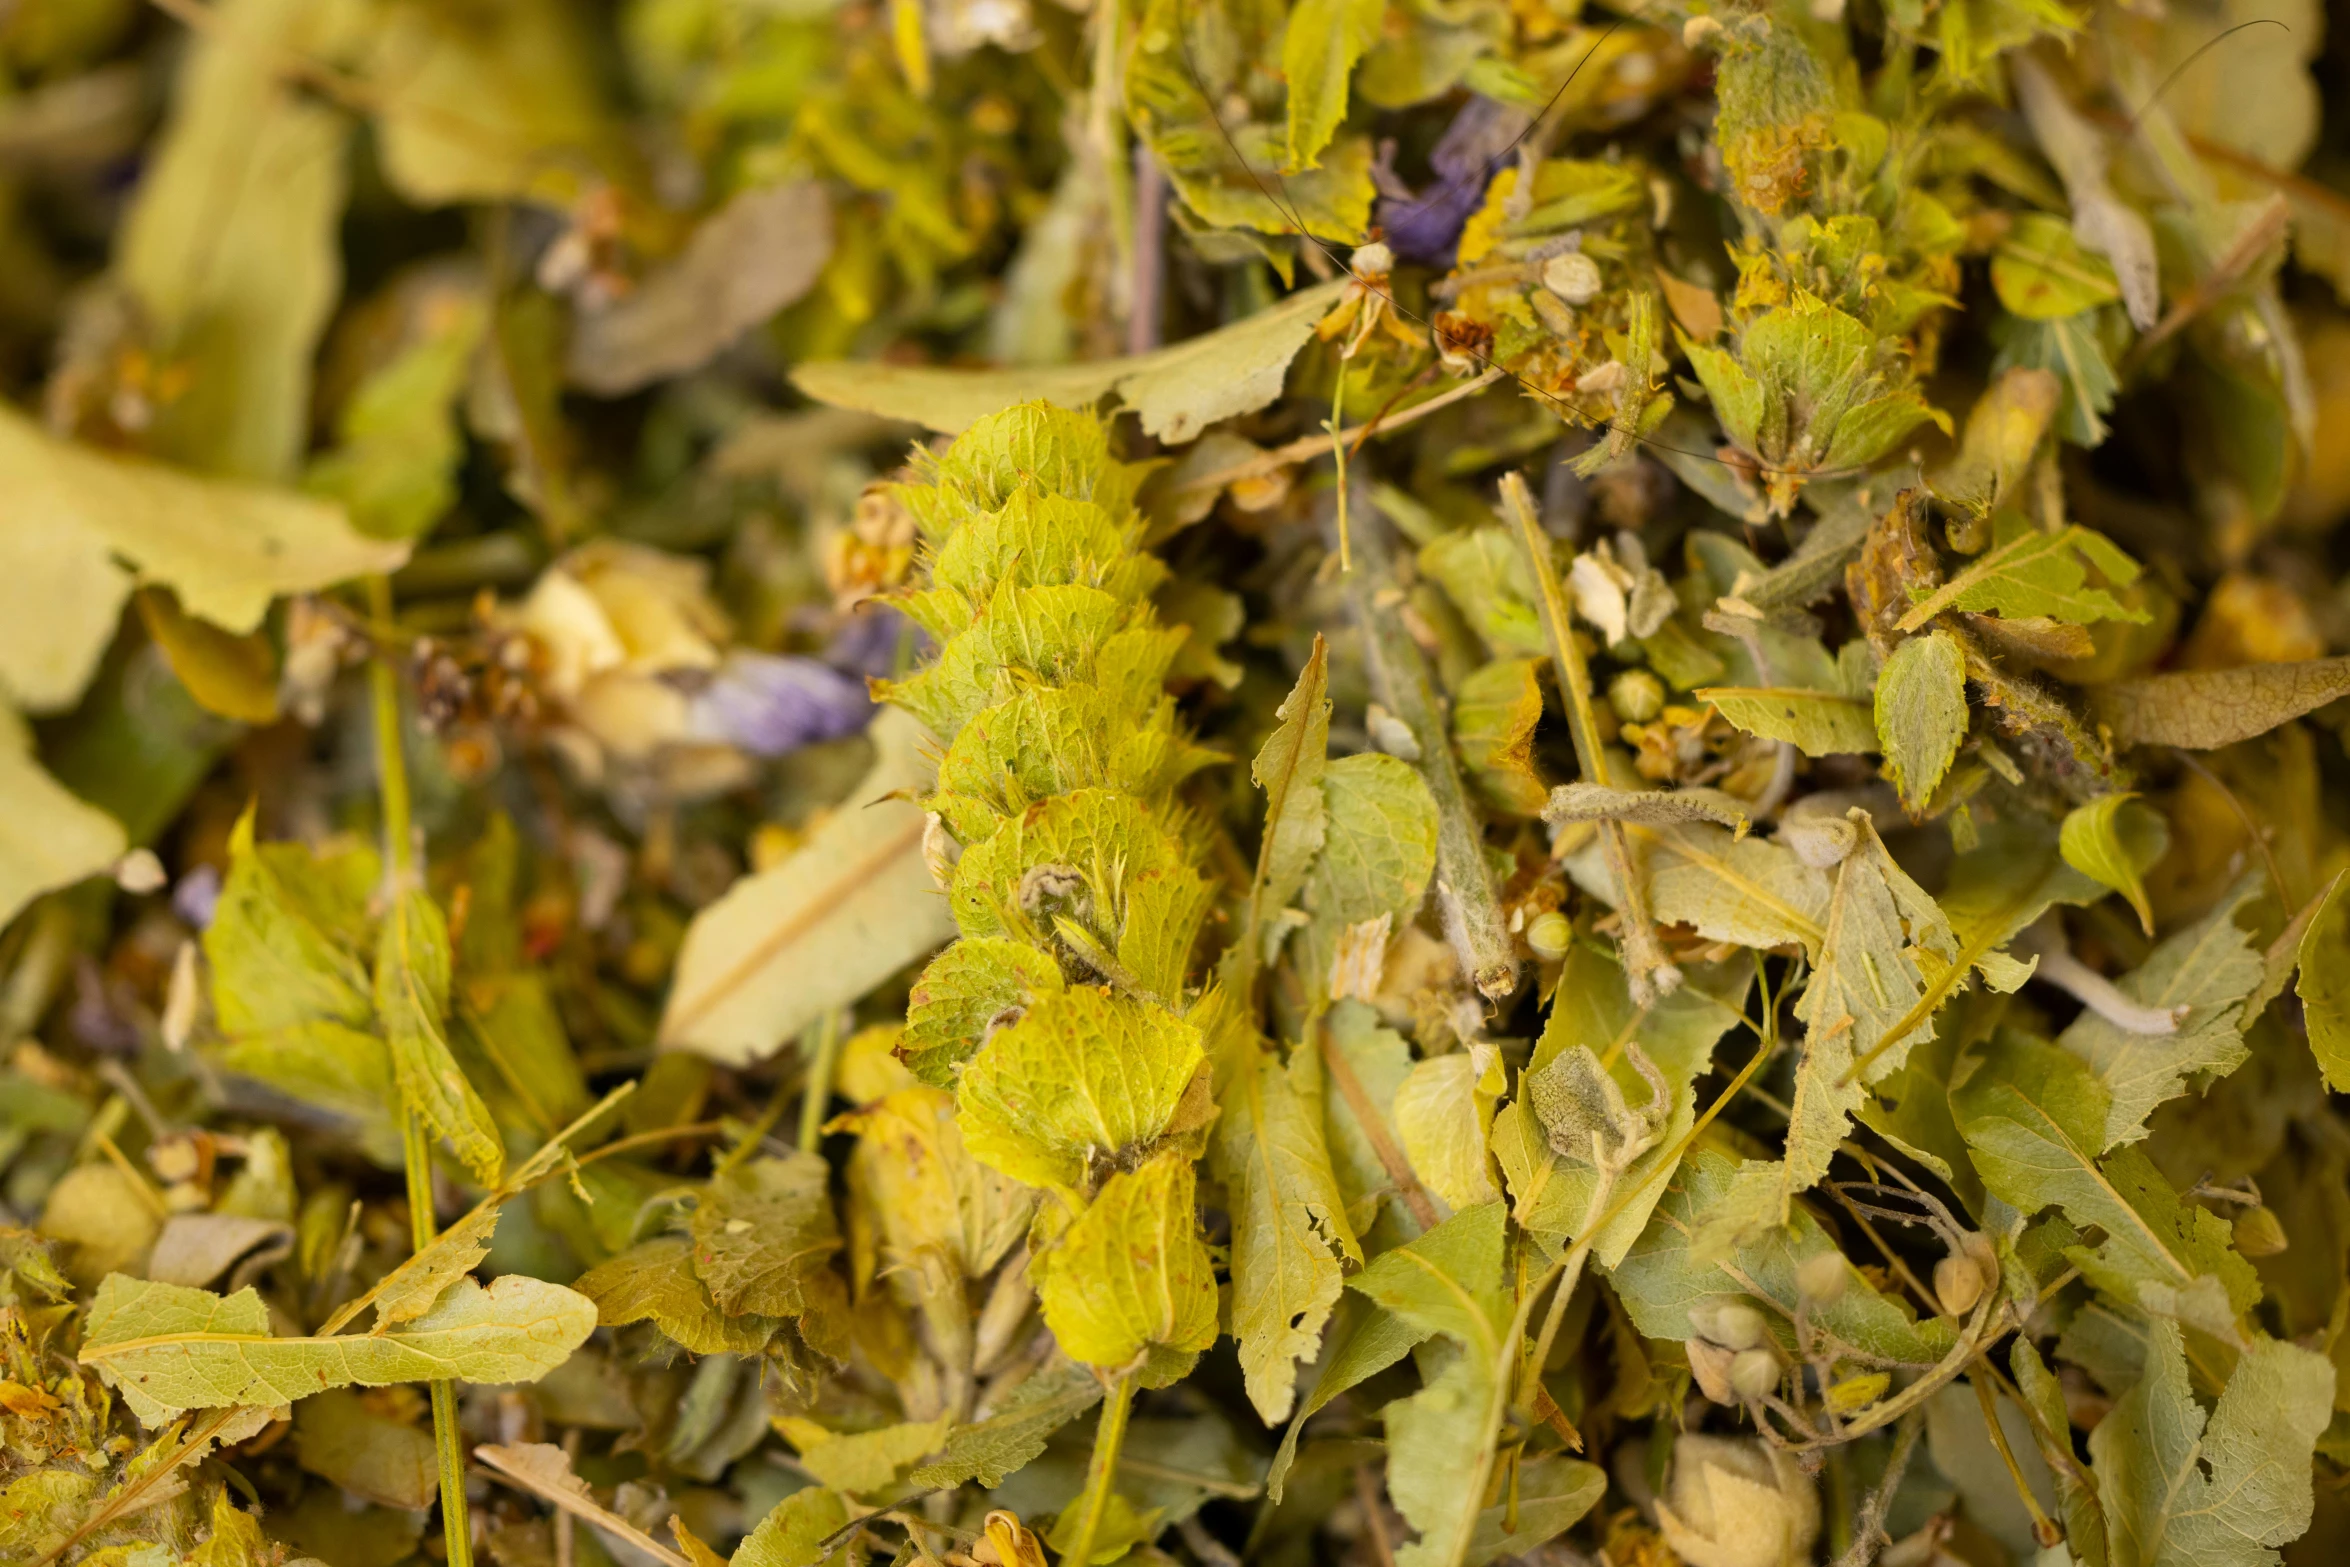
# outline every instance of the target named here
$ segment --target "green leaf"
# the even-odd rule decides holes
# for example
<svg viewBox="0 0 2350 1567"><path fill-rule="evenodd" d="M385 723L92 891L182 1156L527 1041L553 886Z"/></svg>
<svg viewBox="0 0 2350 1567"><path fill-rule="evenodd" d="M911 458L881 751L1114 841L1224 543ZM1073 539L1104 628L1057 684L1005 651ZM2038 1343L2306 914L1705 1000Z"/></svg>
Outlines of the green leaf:
<svg viewBox="0 0 2350 1567"><path fill-rule="evenodd" d="M187 367L188 395L164 404L146 438L149 452L207 471L252 479L289 479L308 440L312 359L341 285L339 234L345 198L349 121L280 69L280 58L335 59L350 45L360 12L296 0L224 0L215 29L192 40L167 129L148 160L117 245L116 273L144 315L161 354Z"/></svg>
<svg viewBox="0 0 2350 1567"><path fill-rule="evenodd" d="M459 17L423 3L391 6L372 38L367 67L385 178L405 201L419 208L528 199L546 207L569 208L601 168L625 167L626 150L612 147L616 132L600 101L598 70L583 21L556 0L503 0L496 6Z"/></svg>
<svg viewBox="0 0 2350 1567"><path fill-rule="evenodd" d="M961 1067L997 1018L1023 1012L1039 998L1066 989L1060 967L1049 954L1018 942L997 938L968 938L952 944L925 968L908 1001L905 1030L895 1051L917 1078L936 1086L951 1087Z"/></svg>
<svg viewBox="0 0 2350 1567"><path fill-rule="evenodd" d="M2056 1042L2088 1064L2111 1098L2103 1147L2140 1141L2148 1134L2147 1119L2158 1105L2184 1091L2190 1078L2227 1075L2248 1059L2243 1004L2264 979L2264 959L2239 921L2247 905L2262 893L2258 878L2247 878L2198 922L2162 941L2139 968L2115 982L2124 997L2152 1010L2184 1010L2174 1033L2135 1034L2093 1011L2084 1011Z"/></svg>
<svg viewBox="0 0 2350 1567"><path fill-rule="evenodd" d="M1332 760L1322 780L1325 809L1324 843L1307 880L1306 902L1320 924L1350 925L1386 914L1405 920L1419 908L1435 868L1438 813L1426 782L1409 764L1386 754L1367 752Z"/></svg>
<svg viewBox="0 0 2350 1567"><path fill-rule="evenodd" d="M1318 1057L1305 1047L1288 1069L1269 1053L1251 1051L1219 1088L1220 1115L1212 1148L1212 1168L1225 1186L1232 1227L1230 1319L1250 1400L1269 1427L1289 1418L1299 1362L1313 1356L1343 1284L1339 1258L1363 1261L1324 1139Z"/></svg>
<svg viewBox="0 0 2350 1567"><path fill-rule="evenodd" d="M2106 793L2068 812L2059 833L2059 850L2068 866L2123 896L2137 914L2147 936L2153 935L2153 916L2142 874L2149 857L2142 852L2147 832L2130 830L2122 815L2123 808L2138 797L2131 791Z"/></svg>
<svg viewBox="0 0 2350 1567"><path fill-rule="evenodd" d="M1421 1392L1389 1403L1384 1414L1389 1442L1388 1489L1397 1507L1420 1532L1420 1540L1397 1551L1398 1567L1443 1567L1467 1550L1482 1508L1502 1387L1502 1335L1510 1317L1501 1273L1506 1209L1498 1202L1464 1210L1416 1240L1384 1254L1350 1283L1400 1321L1458 1342Z"/></svg>
<svg viewBox="0 0 2350 1567"><path fill-rule="evenodd" d="M2350 902L2345 902L2343 877L2337 877L2328 887L2318 911L2303 934L2299 948L2296 993L2303 1004L2304 1024L2310 1046L2328 1086L2338 1092L2350 1092Z"/></svg>
<svg viewBox="0 0 2350 1567"><path fill-rule="evenodd" d="M1620 967L1610 954L1580 942L1567 955L1545 1027L1528 1064L1529 1073L1548 1067L1570 1051L1587 1052L1602 1060L1620 1092L1634 1105L1651 1089L1627 1057L1625 1045L1636 1041L1662 1076L1672 1097L1657 1145L1632 1162L1616 1182L1609 1205L1622 1204L1593 1242L1592 1255L1603 1268L1618 1264L1639 1237L1679 1164L1678 1146L1695 1120L1694 1082L1706 1070L1718 1041L1736 1023L1751 981L1751 966L1741 959L1690 969L1682 987L1642 1009L1634 1005ZM1503 1168L1518 1224L1552 1247L1581 1236L1598 1176L1589 1162L1562 1158L1549 1147L1524 1091L1495 1117L1493 1149Z"/></svg>
<svg viewBox="0 0 2350 1567"><path fill-rule="evenodd" d="M1552 1453L1522 1461L1513 1480L1514 1494L1480 1513L1460 1567L1479 1567L1502 1558L1524 1556L1579 1522L1599 1502L1607 1488L1607 1473L1596 1465Z"/></svg>
<svg viewBox="0 0 2350 1567"><path fill-rule="evenodd" d="M1698 1333L1690 1314L1740 1302L1761 1308L1773 1340L1791 1352L1795 1345L1794 1320L1805 1299L1797 1283L1798 1270L1812 1258L1842 1255L1837 1242L1801 1204L1793 1208L1787 1228L1768 1228L1727 1255L1703 1259L1690 1246L1698 1229L1730 1195L1739 1173L1737 1161L1718 1150L1699 1146L1682 1162L1652 1220L1620 1264L1610 1270L1610 1281L1640 1332L1651 1338L1686 1340ZM1838 1343L1879 1363L1923 1368L1938 1361L1956 1339L1950 1324L1937 1318L1919 1322L1897 1299L1879 1294L1847 1263L1844 1289L1832 1300L1805 1306L1807 1320Z"/></svg>
<svg viewBox="0 0 2350 1567"><path fill-rule="evenodd" d="M1027 1184L1080 1190L1092 1170L1131 1158L1165 1134L1205 1060L1199 1028L1159 1007L1088 986L1039 999L1019 1020L997 1031L966 1066L957 1091L965 1146L981 1161Z"/></svg>
<svg viewBox="0 0 2350 1567"><path fill-rule="evenodd" d="M2067 1251L2094 1285L2130 1305L2160 1316L2181 1317L2233 1338L2233 1320L2258 1300L2261 1286L2250 1265L2232 1250L2228 1225L2205 1209L2189 1206L2137 1148L2121 1148L2099 1163L2111 1117L2112 1097L2086 1064L2062 1049L2004 1031L1961 1058L1954 1080L1952 1106L1986 1188L2027 1216L2057 1205L2077 1229L2101 1228L2106 1234L2100 1246Z"/></svg>
<svg viewBox="0 0 2350 1567"><path fill-rule="evenodd" d="M255 630L276 597L399 567L409 554L406 544L366 540L351 529L337 506L262 485L205 478L54 439L12 409L0 408L0 471L11 475L11 527L0 531L0 693L29 710L46 711L71 705L89 683L117 629L123 605L141 581L171 587L186 613L233 635Z"/></svg>
<svg viewBox="0 0 2350 1567"><path fill-rule="evenodd" d="M823 1485L850 1495L870 1494L890 1488L908 1467L938 1450L955 1422L950 1414L927 1421L901 1423L847 1434L832 1434L811 1420L788 1416L779 1418L779 1428L798 1450L800 1463Z"/></svg>
<svg viewBox="0 0 2350 1567"><path fill-rule="evenodd" d="M439 1488L434 1441L429 1431L379 1412L357 1394L338 1389L313 1395L297 1406L294 1417L294 1449L301 1468L343 1489L387 1508L414 1509L430 1506Z"/></svg>
<svg viewBox="0 0 2350 1567"><path fill-rule="evenodd" d="M1353 1097L1331 1085L1323 1094L1325 1140L1339 1187L1346 1194L1349 1225L1358 1236L1369 1233L1388 1204L1400 1201L1378 1146L1382 1141L1400 1157L1401 1144L1391 1119L1394 1102L1413 1065L1412 1048L1401 1034L1379 1025L1379 1015L1361 1000L1338 1002L1325 1017L1326 1049L1352 1078L1378 1125L1365 1126Z"/></svg>
<svg viewBox="0 0 2350 1567"><path fill-rule="evenodd" d="M2111 412L2121 384L2113 362L2122 351L2113 340L2128 341L2129 325L2120 308L2110 307L2054 321L2031 321L2007 316L1994 321L1991 335L1998 346L1992 367L1996 374L2019 368L2044 370L2056 376L2062 393L2054 422L2061 439L2081 447L2101 445L2107 433L2103 418Z"/></svg>
<svg viewBox="0 0 2350 1567"><path fill-rule="evenodd" d="M809 1289L814 1276L828 1273L830 1257L842 1247L829 1191L830 1166L812 1152L758 1158L722 1171L704 1193L691 1221L694 1267L717 1307L730 1315L795 1317L810 1309Z"/></svg>
<svg viewBox="0 0 2350 1567"><path fill-rule="evenodd" d="M963 370L842 361L803 363L791 372L794 386L819 402L907 421L952 434L1009 405L1037 398L1068 409L1085 409L1113 395L1139 414L1144 431L1171 445L1187 442L1218 422L1260 409L1280 395L1287 367L1346 285L1343 279L1297 292L1258 314L1146 354L1066 366Z"/></svg>
<svg viewBox="0 0 2350 1567"><path fill-rule="evenodd" d="M1456 1211L1494 1203L1501 1195L1492 1171L1489 1148L1499 1078L1489 1077L1472 1054L1458 1051L1416 1063L1397 1093L1392 1109L1401 1146L1421 1184Z"/></svg>
<svg viewBox="0 0 2350 1567"><path fill-rule="evenodd" d="M1784 687L1738 687L1708 686L1692 693L1700 700L1711 703L1729 723L1748 733L1794 744L1807 756L1819 757L1843 753L1873 753L1880 748L1870 700L1834 691Z"/></svg>
<svg viewBox="0 0 2350 1567"><path fill-rule="evenodd" d="M734 1551L728 1567L817 1567L821 1564L844 1563L850 1559L845 1538L828 1556L823 1549L824 1542L845 1529L850 1521L846 1503L836 1492L815 1485L794 1492L775 1505Z"/></svg>
<svg viewBox="0 0 2350 1567"><path fill-rule="evenodd" d="M129 846L121 823L71 794L42 768L34 754L32 734L12 711L0 705L0 820L7 824L0 832L0 925L4 925L37 896L107 870Z"/></svg>
<svg viewBox="0 0 2350 1567"><path fill-rule="evenodd" d="M1289 928L1283 919L1324 846L1327 810L1323 790L1331 706L1327 691L1327 654L1320 636L1287 699L1276 712L1277 723L1252 763L1252 778L1267 795L1266 824L1249 905L1248 927L1240 960L1242 976L1253 976L1258 964L1276 957L1280 939Z"/></svg>
<svg viewBox="0 0 2350 1567"><path fill-rule="evenodd" d="M1140 1365L1148 1385L1163 1385L1188 1370L1192 1359L1217 1337L1217 1290L1209 1257L1197 1233L1194 1171L1180 1152L1168 1152L1133 1170L1114 1173L1054 1247L1037 1259L1038 1293L1045 1320L1065 1353L1079 1362L1118 1373Z"/></svg>
<svg viewBox="0 0 2350 1567"><path fill-rule="evenodd" d="M1299 0L1290 14L1283 44L1282 73L1288 87L1286 175L1319 167L1319 159L1346 113L1349 76L1358 60L1379 39L1385 0Z"/></svg>
<svg viewBox="0 0 2350 1567"><path fill-rule="evenodd" d="M894 972L942 945L954 933L923 855L925 820L921 809L897 794L926 789L931 775L920 725L900 714L884 712L869 727L877 752L873 769L797 851L771 869L746 877L694 918L679 955L661 1025L662 1043L737 1065L760 1059L823 1014L858 999Z"/></svg>
<svg viewBox="0 0 2350 1567"><path fill-rule="evenodd" d="M2043 212L2021 214L1993 255L1991 270L1993 286L2002 305L2017 316L2034 321L2057 321L2120 300L2122 294L2111 263L2103 256L2087 250L2075 239L2071 224Z"/></svg>
<svg viewBox="0 0 2350 1567"><path fill-rule="evenodd" d="M2257 736L2350 694L2350 656L2297 662L2249 664L2227 669L2172 672L2118 681L2093 688L2088 694L2091 716L2110 730L2116 745L2170 746L2192 750L2215 749Z"/></svg>
<svg viewBox="0 0 2350 1567"><path fill-rule="evenodd" d="M1497 1202L1463 1210L1409 1243L1382 1254L1348 1283L1396 1318L1423 1331L1459 1340L1490 1361L1509 1318L1509 1304L1503 1290L1502 1263L1507 1208Z"/></svg>
<svg viewBox="0 0 2350 1567"><path fill-rule="evenodd" d="M884 1255L892 1266L921 1267L945 1262L964 1278L982 1278L1025 1235L1036 1194L975 1159L963 1143L952 1094L925 1085L895 1091L851 1114L846 1123L860 1138L849 1165L852 1188L879 1222Z"/></svg>
<svg viewBox="0 0 2350 1567"><path fill-rule="evenodd" d="M2006 537L1945 584L1912 605L1896 624L1901 631L1915 631L1939 614L1953 610L2023 619L2043 616L2075 625L2107 620L2146 622L2149 611L2129 608L2087 580L2090 566L2115 586L2126 586L2138 576L2139 566L2101 535L2075 524L2045 532L2019 523L2013 537Z"/></svg>
<svg viewBox="0 0 2350 1567"><path fill-rule="evenodd" d="M1548 643L1536 605L1536 588L1524 552L1508 528L1498 523L1482 523L1474 527L1444 534L1420 548L1417 559L1420 571L1437 582L1497 657L1547 658Z"/></svg>
<svg viewBox="0 0 2350 1567"><path fill-rule="evenodd" d="M1921 813L1956 755L1969 721L1965 687L1965 656L1954 637L1939 631L1901 642L1884 666L1874 699L1875 728L1885 755L1885 764L1910 812Z"/></svg>
<svg viewBox="0 0 2350 1567"><path fill-rule="evenodd" d="M611 1327L649 1320L671 1340L691 1354L755 1354L764 1349L780 1325L775 1319L752 1315L732 1315L720 1311L691 1265L692 1245L685 1236L669 1235L647 1240L592 1269L574 1282L578 1292L594 1304L600 1325Z"/></svg>
<svg viewBox="0 0 2350 1567"><path fill-rule="evenodd" d="M341 502L359 532L376 539L411 540L422 537L457 500L457 467L465 452L454 405L465 390L490 317L486 303L474 289L448 290L429 298L419 312L426 322L419 337L358 385L336 419L337 448L311 463L303 483L306 490Z"/></svg>
<svg viewBox="0 0 2350 1567"><path fill-rule="evenodd" d="M1660 921L1689 925L1707 939L1760 948L1796 942L1817 956L1834 887L1831 874L1802 860L1784 842L1756 837L1738 839L1720 828L1694 824L1658 833L1649 845L1651 903Z"/></svg>
<svg viewBox="0 0 2350 1567"><path fill-rule="evenodd" d="M452 962L446 919L431 898L418 888L397 891L379 930L374 978L375 1002L404 1106L450 1143L462 1162L486 1183L495 1183L503 1166L503 1149L495 1124L451 1052L445 1032Z"/></svg>
<svg viewBox="0 0 2350 1567"><path fill-rule="evenodd" d="M992 1490L1043 1453L1052 1434L1099 1403L1104 1394L1101 1382L1089 1369L1067 1362L1037 1372L1019 1385L1002 1406L984 1420L954 1426L932 1460L909 1471L906 1483L924 1489L948 1488L976 1481Z"/></svg>
<svg viewBox="0 0 2350 1567"><path fill-rule="evenodd" d="M571 382L601 396L618 396L695 369L808 292L834 253L834 224L830 197L822 181L804 179L741 190L696 227L680 253L606 308L581 314L568 350L567 371Z"/></svg>
<svg viewBox="0 0 2350 1567"><path fill-rule="evenodd" d="M426 1314L387 1333L326 1338L274 1338L261 1296L249 1288L227 1297L176 1285L144 1283L115 1273L99 1285L78 1359L98 1369L137 1406L172 1410L240 1405L284 1405L328 1388L456 1378L486 1384L536 1381L567 1359L597 1325L594 1303L573 1290L518 1275L501 1276L486 1289L468 1279L459 1281Z"/></svg>
<svg viewBox="0 0 2350 1567"><path fill-rule="evenodd" d="M2191 1390L2181 1329L2159 1318L2150 1324L2145 1374L2089 1433L2089 1449L2107 1522L2110 1559L2115 1567L2271 1567L2282 1559L2274 1548L2300 1537L2313 1516L2311 1453L2331 1418L2334 1367L2309 1349L2261 1337L2243 1354L2208 1417Z"/></svg>

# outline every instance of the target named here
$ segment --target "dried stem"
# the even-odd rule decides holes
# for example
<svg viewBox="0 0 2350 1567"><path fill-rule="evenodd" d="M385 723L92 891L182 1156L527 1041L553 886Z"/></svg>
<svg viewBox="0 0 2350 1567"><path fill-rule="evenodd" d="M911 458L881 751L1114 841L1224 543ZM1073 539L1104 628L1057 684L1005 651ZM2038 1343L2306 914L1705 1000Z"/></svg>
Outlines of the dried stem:
<svg viewBox="0 0 2350 1567"><path fill-rule="evenodd" d="M1485 851L1482 822L1468 798L1424 653L1405 627L1389 547L1382 526L1364 526L1356 543L1363 566L1347 576L1347 595L1363 639L1373 694L1410 730L1420 752L1416 765L1431 792L1438 813L1437 890L1446 932L1464 972L1487 1000L1499 1000L1517 991L1519 963L1503 918Z"/></svg>
<svg viewBox="0 0 2350 1567"><path fill-rule="evenodd" d="M1552 651L1578 762L1586 780L1603 787L1609 786L1604 749L1598 734L1589 669L1574 639L1567 603L1531 493L1521 473L1505 474L1500 491L1518 529L1529 567L1538 588L1541 617ZM1644 888L1633 865L1623 823L1605 820L1599 824L1600 840L1618 896L1624 966L1635 1001L1643 1004L1678 987L1682 976L1658 944Z"/></svg>
<svg viewBox="0 0 2350 1567"><path fill-rule="evenodd" d="M1883 1523L1904 1477L1924 1424L1924 1410L1916 1409L1904 1416L1896 1431L1883 1476L1861 1510L1851 1544L1837 1559L1833 1567L1871 1567L1886 1540Z"/></svg>

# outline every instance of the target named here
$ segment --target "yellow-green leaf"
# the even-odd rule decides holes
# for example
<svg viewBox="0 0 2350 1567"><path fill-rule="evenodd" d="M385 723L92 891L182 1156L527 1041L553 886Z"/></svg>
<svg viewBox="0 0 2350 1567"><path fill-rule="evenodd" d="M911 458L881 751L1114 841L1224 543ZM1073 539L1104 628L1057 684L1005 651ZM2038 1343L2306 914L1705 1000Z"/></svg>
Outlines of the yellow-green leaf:
<svg viewBox="0 0 2350 1567"><path fill-rule="evenodd" d="M1144 1373L1154 1386L1172 1379L1153 1372L1189 1365L1188 1358L1212 1345L1217 1333L1217 1292L1209 1258L1197 1232L1194 1173L1188 1158L1170 1151L1132 1171L1115 1173L1040 1263L1038 1291L1046 1323L1070 1358L1107 1371L1124 1371L1151 1355L1157 1363Z"/></svg>

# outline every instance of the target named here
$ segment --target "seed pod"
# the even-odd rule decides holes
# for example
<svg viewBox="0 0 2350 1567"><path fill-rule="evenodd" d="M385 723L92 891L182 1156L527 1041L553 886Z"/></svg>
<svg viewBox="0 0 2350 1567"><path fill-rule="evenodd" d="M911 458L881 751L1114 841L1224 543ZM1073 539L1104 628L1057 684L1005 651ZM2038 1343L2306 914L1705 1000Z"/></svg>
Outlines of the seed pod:
<svg viewBox="0 0 2350 1567"><path fill-rule="evenodd" d="M1735 1352L1702 1338L1691 1338L1684 1346L1693 1377L1704 1397L1717 1404L1728 1406L1737 1402L1730 1379Z"/></svg>
<svg viewBox="0 0 2350 1567"><path fill-rule="evenodd" d="M2233 1226L2233 1239L2237 1250L2250 1259L2272 1256L2287 1250L2288 1238L2274 1211L2264 1206L2256 1206L2246 1210L2235 1219Z"/></svg>
<svg viewBox="0 0 2350 1567"><path fill-rule="evenodd" d="M1796 1283L1803 1296L1814 1305L1829 1305L1840 1299L1847 1286L1848 1266L1841 1253L1826 1251L1806 1259L1796 1270Z"/></svg>
<svg viewBox="0 0 2350 1567"><path fill-rule="evenodd" d="M1768 1349L1752 1348L1738 1353L1732 1360L1729 1376L1732 1389L1743 1399L1759 1399L1774 1391L1778 1386L1781 1375L1780 1363Z"/></svg>

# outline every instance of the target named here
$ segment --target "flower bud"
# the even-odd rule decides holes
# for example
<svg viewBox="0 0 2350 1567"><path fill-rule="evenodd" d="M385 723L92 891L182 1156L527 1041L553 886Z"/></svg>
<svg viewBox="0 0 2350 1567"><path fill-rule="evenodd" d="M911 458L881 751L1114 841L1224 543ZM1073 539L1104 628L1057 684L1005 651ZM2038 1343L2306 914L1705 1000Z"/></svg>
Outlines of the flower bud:
<svg viewBox="0 0 2350 1567"><path fill-rule="evenodd" d="M1665 704L1666 692L1662 682L1654 673L1644 669L1633 669L1620 672L1610 682L1607 693L1610 704L1620 719L1630 723L1648 723L1659 716Z"/></svg>
<svg viewBox="0 0 2350 1567"><path fill-rule="evenodd" d="M2254 1258L2273 1256L2287 1249L2288 1238L2274 1211L2263 1205L2250 1208L2241 1213L2233 1222L2233 1239L2237 1250L2247 1257Z"/></svg>
<svg viewBox="0 0 2350 1567"><path fill-rule="evenodd" d="M1547 961L1555 961L1564 957L1571 945L1573 937L1572 923L1561 912L1549 911L1535 918L1526 928L1525 939L1530 949L1539 957Z"/></svg>
<svg viewBox="0 0 2350 1567"><path fill-rule="evenodd" d="M1789 1454L1770 1450L1757 1441L1687 1434L1676 1439L1666 1495L1657 1501L1657 1521L1667 1544L1687 1567L1796 1567L1808 1561L1821 1527L1817 1490Z"/></svg>
<svg viewBox="0 0 2350 1567"><path fill-rule="evenodd" d="M1767 1323L1759 1310L1742 1301L1733 1300L1716 1305L1693 1308L1689 1313L1690 1321L1706 1338L1735 1350L1752 1349L1762 1344L1767 1336Z"/></svg>
<svg viewBox="0 0 2350 1567"><path fill-rule="evenodd" d="M1847 1286L1848 1266L1842 1254L1832 1251L1824 1251L1804 1260L1796 1270L1796 1286L1807 1301L1820 1306L1832 1304L1842 1297Z"/></svg>
<svg viewBox="0 0 2350 1567"><path fill-rule="evenodd" d="M1743 1399L1759 1399L1774 1391L1779 1385L1781 1370L1778 1360L1767 1348L1751 1348L1737 1353L1731 1364L1729 1378L1732 1389Z"/></svg>
<svg viewBox="0 0 2350 1567"><path fill-rule="evenodd" d="M1594 260L1578 251L1569 251L1550 258L1542 265L1541 278L1544 287L1571 305L1582 306L1601 293L1602 281L1599 269Z"/></svg>

